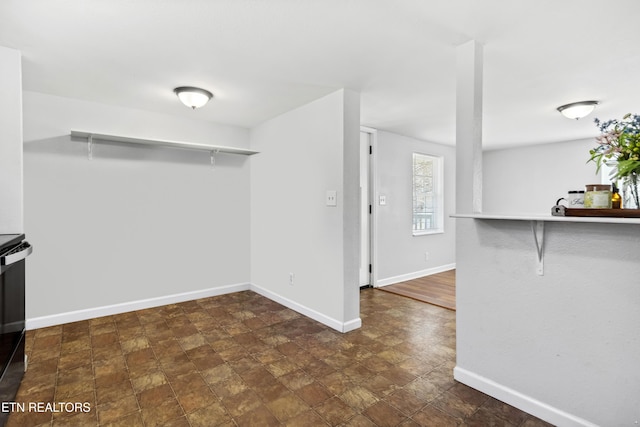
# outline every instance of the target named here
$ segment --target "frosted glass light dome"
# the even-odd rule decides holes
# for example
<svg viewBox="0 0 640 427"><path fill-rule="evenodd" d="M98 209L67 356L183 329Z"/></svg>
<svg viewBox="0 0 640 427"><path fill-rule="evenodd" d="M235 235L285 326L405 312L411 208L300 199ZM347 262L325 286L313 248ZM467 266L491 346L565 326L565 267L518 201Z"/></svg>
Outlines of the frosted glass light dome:
<svg viewBox="0 0 640 427"><path fill-rule="evenodd" d="M174 91L183 104L193 109L199 108L203 106L213 97L212 93L206 90L200 88L192 87L177 87Z"/></svg>
<svg viewBox="0 0 640 427"><path fill-rule="evenodd" d="M575 119L577 120L590 114L595 108L599 101L583 101L564 105L557 108L558 111L566 117L571 119Z"/></svg>

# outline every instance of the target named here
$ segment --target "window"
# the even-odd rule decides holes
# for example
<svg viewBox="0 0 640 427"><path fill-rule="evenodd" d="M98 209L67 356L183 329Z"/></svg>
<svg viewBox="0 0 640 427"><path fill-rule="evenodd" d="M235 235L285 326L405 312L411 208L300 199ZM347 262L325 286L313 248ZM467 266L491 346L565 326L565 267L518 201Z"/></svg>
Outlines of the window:
<svg viewBox="0 0 640 427"><path fill-rule="evenodd" d="M443 206L442 183L442 158L418 153L413 153L413 167L412 171L413 175L413 235L419 235L443 232Z"/></svg>

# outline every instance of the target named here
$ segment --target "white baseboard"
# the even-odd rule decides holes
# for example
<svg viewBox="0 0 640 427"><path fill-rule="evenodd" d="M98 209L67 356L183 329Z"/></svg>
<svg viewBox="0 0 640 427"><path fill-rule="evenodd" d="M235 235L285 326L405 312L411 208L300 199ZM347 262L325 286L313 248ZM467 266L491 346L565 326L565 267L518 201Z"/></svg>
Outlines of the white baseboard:
<svg viewBox="0 0 640 427"><path fill-rule="evenodd" d="M86 309L33 318L26 320L26 329L30 330L106 316L193 300L249 290L268 298L340 332L347 332L360 328L362 319L358 318L345 322L341 322L261 287L250 283L236 284L202 290L171 295Z"/></svg>
<svg viewBox="0 0 640 427"><path fill-rule="evenodd" d="M354 330L359 329L362 325L362 321L360 317L357 318L346 322L342 324L342 329L338 331L343 332L345 333Z"/></svg>
<svg viewBox="0 0 640 427"><path fill-rule="evenodd" d="M451 270L456 268L456 264L452 263L432 268L405 274L377 280L376 287L380 287L402 282L447 271Z"/></svg>
<svg viewBox="0 0 640 427"><path fill-rule="evenodd" d="M559 427L598 427L597 425L530 397L510 388L457 366L454 369L454 379L486 394Z"/></svg>
<svg viewBox="0 0 640 427"><path fill-rule="evenodd" d="M106 316L172 304L203 298L249 290L251 289L251 284L247 283L236 284L201 290L146 299L81 310L74 311L28 319L26 321L26 329L29 330L96 318Z"/></svg>
<svg viewBox="0 0 640 427"><path fill-rule="evenodd" d="M287 298L281 296L259 286L251 283L251 290L282 305L306 316L340 332L347 332L361 327L361 319L359 318L345 322L341 322L316 311Z"/></svg>

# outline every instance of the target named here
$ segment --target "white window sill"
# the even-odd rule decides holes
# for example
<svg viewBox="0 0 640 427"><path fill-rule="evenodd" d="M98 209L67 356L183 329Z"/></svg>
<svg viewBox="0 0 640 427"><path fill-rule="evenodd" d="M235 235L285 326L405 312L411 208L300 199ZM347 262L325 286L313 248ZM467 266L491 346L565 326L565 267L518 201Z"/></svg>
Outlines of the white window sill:
<svg viewBox="0 0 640 427"><path fill-rule="evenodd" d="M445 230L441 229L433 229L435 230L416 231L413 232L413 236L415 237L420 236L438 234L443 234Z"/></svg>

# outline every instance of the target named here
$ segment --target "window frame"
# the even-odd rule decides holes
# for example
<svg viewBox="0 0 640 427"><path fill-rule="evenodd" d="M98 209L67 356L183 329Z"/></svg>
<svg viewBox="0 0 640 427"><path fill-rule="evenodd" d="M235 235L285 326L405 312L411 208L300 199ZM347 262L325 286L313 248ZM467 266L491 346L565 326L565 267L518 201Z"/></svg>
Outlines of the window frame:
<svg viewBox="0 0 640 427"><path fill-rule="evenodd" d="M414 151L412 154L411 176L412 185L411 192L412 206L411 210L412 224L411 228L413 236L420 236L444 233L444 207L443 180L444 160L443 156ZM416 159L420 157L427 158L433 162L432 171L432 191L435 205L432 210L432 213L435 225L432 227L424 229L416 229L416 202L417 198L416 191L416 175L415 171Z"/></svg>

